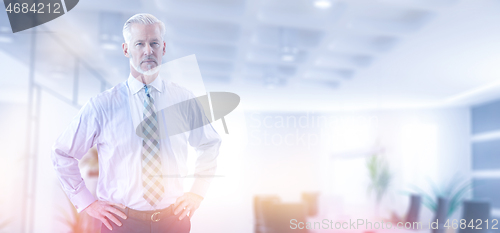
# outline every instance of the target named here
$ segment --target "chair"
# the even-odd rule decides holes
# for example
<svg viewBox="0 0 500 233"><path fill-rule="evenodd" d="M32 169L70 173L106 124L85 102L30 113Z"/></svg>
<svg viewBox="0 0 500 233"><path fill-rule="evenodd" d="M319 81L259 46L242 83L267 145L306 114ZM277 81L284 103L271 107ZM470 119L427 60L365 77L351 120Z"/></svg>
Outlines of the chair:
<svg viewBox="0 0 500 233"><path fill-rule="evenodd" d="M421 203L421 196L419 195L415 195L415 194L410 196L410 206L407 213L406 217L405 222L416 222L419 220L419 216Z"/></svg>
<svg viewBox="0 0 500 233"><path fill-rule="evenodd" d="M318 199L319 193L315 192L306 193L308 192L304 193L302 193L302 199L303 203L305 203L307 210L307 215L310 216L314 216L318 214Z"/></svg>
<svg viewBox="0 0 500 233"><path fill-rule="evenodd" d="M463 201L463 208L462 219L465 219L467 226L472 219L475 227L478 224L477 219L482 219L482 224L481 229L475 229L467 227L464 229L460 228L459 233L485 233L489 231L486 227L485 220L489 220L489 224L488 229L492 227L490 215L490 206L489 202L481 201Z"/></svg>
<svg viewBox="0 0 500 233"><path fill-rule="evenodd" d="M277 196L273 196L269 195L271 196L255 196L254 199L254 215L255 219L254 232L257 233L262 233L273 232L269 229L269 225L272 218L272 214L271 211L272 205L280 202L280 198Z"/></svg>
<svg viewBox="0 0 500 233"><path fill-rule="evenodd" d="M448 212L449 208L449 200L445 198L439 197L438 200L437 205L435 218L434 218L438 223L438 229L432 229L432 232L435 233L444 233L445 229L444 224L446 223L447 219Z"/></svg>
<svg viewBox="0 0 500 233"><path fill-rule="evenodd" d="M273 205L271 209L271 215L268 222L269 226L270 232L275 233L298 233L296 232L304 233L308 232L305 225L301 226L305 229L291 229L291 220L295 219L299 222L306 222L307 210L305 203L278 203Z"/></svg>

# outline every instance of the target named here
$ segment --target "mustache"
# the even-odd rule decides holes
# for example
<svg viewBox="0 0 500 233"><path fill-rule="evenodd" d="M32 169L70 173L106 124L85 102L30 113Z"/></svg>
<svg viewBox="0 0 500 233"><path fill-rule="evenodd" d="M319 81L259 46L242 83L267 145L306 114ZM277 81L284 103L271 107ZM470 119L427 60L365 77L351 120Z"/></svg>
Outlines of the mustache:
<svg viewBox="0 0 500 233"><path fill-rule="evenodd" d="M144 61L150 60L151 62L151 60L155 62L157 65L158 63L158 62L156 58L152 56L148 56L144 58L141 60L141 63L146 62Z"/></svg>

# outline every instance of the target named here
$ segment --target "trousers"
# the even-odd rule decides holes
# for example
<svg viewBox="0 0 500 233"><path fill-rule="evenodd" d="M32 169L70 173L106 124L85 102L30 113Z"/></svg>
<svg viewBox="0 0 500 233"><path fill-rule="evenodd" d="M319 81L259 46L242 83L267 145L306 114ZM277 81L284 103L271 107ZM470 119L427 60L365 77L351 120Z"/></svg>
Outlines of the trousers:
<svg viewBox="0 0 500 233"><path fill-rule="evenodd" d="M127 215L127 219L123 219L114 214L113 215L122 223L122 227L117 225L109 219L108 220L112 226L113 230L111 232L103 223L101 226L101 233L186 233L190 232L191 224L189 215L180 220L179 219L180 212L177 216L172 213L171 215L164 216L157 222L152 221L150 220L148 221L132 217L129 216L129 207L124 210L117 208L120 210L126 215Z"/></svg>

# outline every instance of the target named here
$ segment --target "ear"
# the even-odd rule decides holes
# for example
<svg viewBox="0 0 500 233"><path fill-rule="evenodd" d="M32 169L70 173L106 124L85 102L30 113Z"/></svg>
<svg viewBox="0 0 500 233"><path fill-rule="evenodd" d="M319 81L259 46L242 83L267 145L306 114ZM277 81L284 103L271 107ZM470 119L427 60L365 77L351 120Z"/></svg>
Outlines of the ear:
<svg viewBox="0 0 500 233"><path fill-rule="evenodd" d="M123 43L122 46L123 52L126 57L130 57L128 49L128 45L127 43Z"/></svg>
<svg viewBox="0 0 500 233"><path fill-rule="evenodd" d="M167 42L163 41L163 50L162 55L163 57L166 53L166 43Z"/></svg>

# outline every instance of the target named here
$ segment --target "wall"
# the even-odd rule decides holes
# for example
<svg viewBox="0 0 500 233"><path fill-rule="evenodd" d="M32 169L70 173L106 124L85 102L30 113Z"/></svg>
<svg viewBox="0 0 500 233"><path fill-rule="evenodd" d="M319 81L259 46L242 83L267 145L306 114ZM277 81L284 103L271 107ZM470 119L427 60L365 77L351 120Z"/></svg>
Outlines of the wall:
<svg viewBox="0 0 500 233"><path fill-rule="evenodd" d="M474 178L474 198L478 200L486 201L491 204L492 214L495 218L500 216L500 197L498 196L500 184L500 120L500 100L494 100L471 107L471 133L472 159L472 174Z"/></svg>

